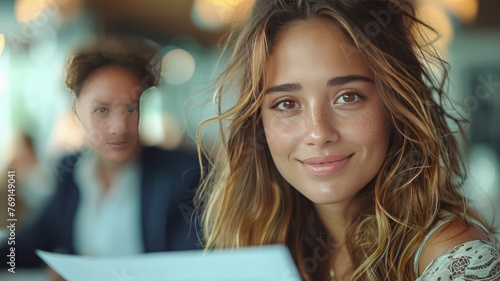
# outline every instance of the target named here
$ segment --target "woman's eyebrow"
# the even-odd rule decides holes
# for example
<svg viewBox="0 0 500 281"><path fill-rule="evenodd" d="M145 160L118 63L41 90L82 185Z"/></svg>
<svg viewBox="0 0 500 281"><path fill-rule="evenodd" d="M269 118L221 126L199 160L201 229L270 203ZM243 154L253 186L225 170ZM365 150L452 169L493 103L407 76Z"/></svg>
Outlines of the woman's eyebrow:
<svg viewBox="0 0 500 281"><path fill-rule="evenodd" d="M302 90L302 86L300 84L296 83L286 83L284 84L277 85L269 88L265 91L265 94L280 92L296 92Z"/></svg>
<svg viewBox="0 0 500 281"><path fill-rule="evenodd" d="M365 81L363 82L375 83L372 79L368 77L360 75L347 75L345 76L340 76L329 79L327 83L329 87L342 85L357 81ZM280 92L296 92L302 90L302 86L298 83L286 83L274 86L273 86L265 90L265 94Z"/></svg>
<svg viewBox="0 0 500 281"><path fill-rule="evenodd" d="M103 106L108 106L111 104L107 103L97 100L93 100L92 103L96 104L105 105Z"/></svg>
<svg viewBox="0 0 500 281"><path fill-rule="evenodd" d="M352 82L359 81L363 81L373 83L375 82L370 78L365 76L359 75L348 75L346 76L340 76L332 78L327 82L327 86L330 86L328 87L343 85Z"/></svg>
<svg viewBox="0 0 500 281"><path fill-rule="evenodd" d="M361 75L348 75L344 76L341 76L335 77L327 81L326 85L330 87L343 85L349 83L357 81L363 81L367 82L374 83L372 79L368 77Z"/></svg>

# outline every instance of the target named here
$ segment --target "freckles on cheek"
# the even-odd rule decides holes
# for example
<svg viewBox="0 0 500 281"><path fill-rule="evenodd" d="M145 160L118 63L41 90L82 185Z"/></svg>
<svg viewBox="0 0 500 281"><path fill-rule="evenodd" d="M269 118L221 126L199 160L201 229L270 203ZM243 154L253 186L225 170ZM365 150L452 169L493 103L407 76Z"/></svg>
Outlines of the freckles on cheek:
<svg viewBox="0 0 500 281"><path fill-rule="evenodd" d="M368 132L370 133L372 138L376 139L387 138L389 135L390 128L388 121L384 116L376 116L371 118L370 119L369 128L370 128Z"/></svg>
<svg viewBox="0 0 500 281"><path fill-rule="evenodd" d="M294 122L293 118L270 118L266 123L265 130L267 142L271 153L276 162L284 159L284 158L289 159L291 154L300 134L299 129L302 126L295 120Z"/></svg>
<svg viewBox="0 0 500 281"><path fill-rule="evenodd" d="M265 127L266 137L268 142L280 142L287 139L293 132L293 126L291 122L285 119L279 118L274 118L272 117L265 121Z"/></svg>
<svg viewBox="0 0 500 281"><path fill-rule="evenodd" d="M353 136L354 136L363 142L367 148L369 147L372 152L380 152L383 147L388 144L390 136L389 127L387 120L382 116L378 116L370 115L361 122L357 123L358 125L353 128L352 132Z"/></svg>

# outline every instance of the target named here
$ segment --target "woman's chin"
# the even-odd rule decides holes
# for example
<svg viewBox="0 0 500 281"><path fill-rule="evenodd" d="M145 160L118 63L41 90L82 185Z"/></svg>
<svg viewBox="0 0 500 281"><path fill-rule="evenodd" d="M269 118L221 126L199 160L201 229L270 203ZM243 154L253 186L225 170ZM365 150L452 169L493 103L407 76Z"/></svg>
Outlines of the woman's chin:
<svg viewBox="0 0 500 281"><path fill-rule="evenodd" d="M128 154L122 153L119 154L109 155L105 156L107 157L102 157L103 160L109 164L114 165L122 165L127 163L133 160L135 154L131 153L126 153Z"/></svg>

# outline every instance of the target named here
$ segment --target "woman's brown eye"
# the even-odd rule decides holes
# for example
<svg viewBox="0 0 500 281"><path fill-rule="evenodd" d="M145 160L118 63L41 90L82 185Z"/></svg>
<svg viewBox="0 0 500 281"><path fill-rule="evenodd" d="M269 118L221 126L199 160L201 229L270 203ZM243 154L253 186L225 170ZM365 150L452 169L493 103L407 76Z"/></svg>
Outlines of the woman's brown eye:
<svg viewBox="0 0 500 281"><path fill-rule="evenodd" d="M283 108L284 108L289 110L295 108L296 104L294 101L284 101L282 102Z"/></svg>
<svg viewBox="0 0 500 281"><path fill-rule="evenodd" d="M355 100L355 95L351 93L347 94L342 95L343 99L343 101L347 103L352 102Z"/></svg>
<svg viewBox="0 0 500 281"><path fill-rule="evenodd" d="M362 98L359 94L347 92L341 95L335 100L335 104L345 105L350 104L352 104L358 101Z"/></svg>

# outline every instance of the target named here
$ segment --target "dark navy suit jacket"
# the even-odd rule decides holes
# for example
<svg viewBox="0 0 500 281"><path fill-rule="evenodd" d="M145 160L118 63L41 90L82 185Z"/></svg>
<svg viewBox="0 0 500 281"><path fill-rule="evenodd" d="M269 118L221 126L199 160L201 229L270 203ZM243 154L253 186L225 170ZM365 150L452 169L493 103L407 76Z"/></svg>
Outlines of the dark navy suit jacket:
<svg viewBox="0 0 500 281"><path fill-rule="evenodd" d="M192 200L200 178L200 170L197 155L181 151L167 151L152 147L148 147L143 149L139 159L142 170L141 187L141 223L144 251L149 252L185 250L201 248L198 242L197 229L191 219L194 208ZM80 198L78 188L73 177L74 168L80 153L63 158L58 167L57 189L43 212L32 222L17 231L15 243L16 267L32 267L43 263L33 251L37 249L75 254L73 226L76 213ZM1 245L0 252L1 259L5 260L10 247L5 240ZM0 267L8 267L6 263L2 262Z"/></svg>

